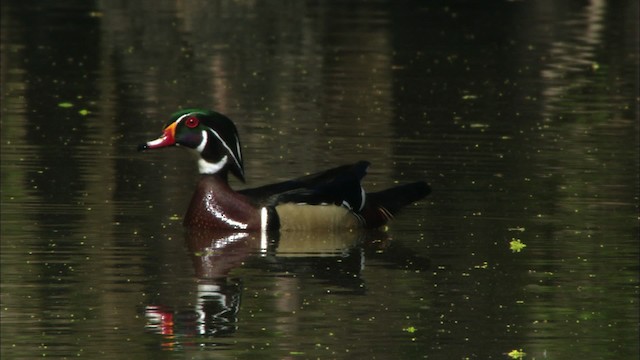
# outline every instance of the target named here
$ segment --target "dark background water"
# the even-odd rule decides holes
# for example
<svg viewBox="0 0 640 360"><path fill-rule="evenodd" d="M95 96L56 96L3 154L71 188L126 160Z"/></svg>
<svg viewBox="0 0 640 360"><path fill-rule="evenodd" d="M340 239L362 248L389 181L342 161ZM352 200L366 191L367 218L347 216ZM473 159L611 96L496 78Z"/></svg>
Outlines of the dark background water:
<svg viewBox="0 0 640 360"><path fill-rule="evenodd" d="M1 358L69 357L102 358L388 358L507 358L510 351L522 348L526 358L638 358L638 270L638 205L638 2L544 1L529 2L419 1L62 1L25 1L2 1L1 22L2 140ZM135 145L157 136L173 110L194 106L218 109L236 121L243 143L248 187L363 159L373 163L364 186L371 190L424 178L434 187L428 199L407 209L384 231L368 234L284 234L277 245L266 248L260 239L234 234L218 237L185 234L180 223L196 179L194 159L178 149L139 154ZM509 249L512 238L527 244L520 253Z"/></svg>

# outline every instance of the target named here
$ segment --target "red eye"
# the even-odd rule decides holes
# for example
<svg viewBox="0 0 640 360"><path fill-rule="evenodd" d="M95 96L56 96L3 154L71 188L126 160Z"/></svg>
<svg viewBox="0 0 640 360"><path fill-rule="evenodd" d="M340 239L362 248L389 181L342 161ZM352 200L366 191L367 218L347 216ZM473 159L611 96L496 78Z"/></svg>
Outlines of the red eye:
<svg viewBox="0 0 640 360"><path fill-rule="evenodd" d="M193 117L186 118L185 125L190 128L194 128L198 126L199 125L199 121L197 118Z"/></svg>

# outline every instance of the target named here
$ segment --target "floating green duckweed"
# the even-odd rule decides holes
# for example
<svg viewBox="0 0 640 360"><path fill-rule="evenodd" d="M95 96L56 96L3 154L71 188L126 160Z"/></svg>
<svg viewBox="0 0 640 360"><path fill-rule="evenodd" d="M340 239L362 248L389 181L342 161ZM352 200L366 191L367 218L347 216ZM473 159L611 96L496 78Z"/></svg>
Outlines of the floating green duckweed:
<svg viewBox="0 0 640 360"><path fill-rule="evenodd" d="M513 252L519 252L523 250L527 245L520 241L522 240L513 238L510 242L510 248L512 251Z"/></svg>
<svg viewBox="0 0 640 360"><path fill-rule="evenodd" d="M521 350L523 349L518 349L520 350L514 350L510 351L507 355L513 359L523 359L526 354L526 353Z"/></svg>
<svg viewBox="0 0 640 360"><path fill-rule="evenodd" d="M71 102L60 102L59 104L58 102L58 107L65 108L70 108L74 106Z"/></svg>
<svg viewBox="0 0 640 360"><path fill-rule="evenodd" d="M403 328L403 331L407 332L411 334L415 333L417 330L418 329L413 326L410 326L406 328Z"/></svg>

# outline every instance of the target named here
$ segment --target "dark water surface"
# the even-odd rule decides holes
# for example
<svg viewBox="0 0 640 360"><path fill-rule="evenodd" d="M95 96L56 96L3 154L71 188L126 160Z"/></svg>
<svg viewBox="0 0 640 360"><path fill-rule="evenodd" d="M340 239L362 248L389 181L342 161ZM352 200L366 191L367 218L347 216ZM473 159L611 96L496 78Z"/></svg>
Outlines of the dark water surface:
<svg viewBox="0 0 640 360"><path fill-rule="evenodd" d="M2 143L1 332L1 359L70 358L411 359L508 359L512 350L522 350L525 359L638 359L639 231L638 212L638 1L432 2L390 1L2 1L1 18ZM363 159L373 162L365 186L370 190L425 178L433 187L432 196L409 208L383 231L362 234L288 233L275 242L249 234L186 234L180 224L196 179L196 165L188 153L175 149L139 154L135 145L155 137L173 110L194 106L218 109L237 121L243 144L248 187ZM512 239L527 244L519 253L509 248Z"/></svg>

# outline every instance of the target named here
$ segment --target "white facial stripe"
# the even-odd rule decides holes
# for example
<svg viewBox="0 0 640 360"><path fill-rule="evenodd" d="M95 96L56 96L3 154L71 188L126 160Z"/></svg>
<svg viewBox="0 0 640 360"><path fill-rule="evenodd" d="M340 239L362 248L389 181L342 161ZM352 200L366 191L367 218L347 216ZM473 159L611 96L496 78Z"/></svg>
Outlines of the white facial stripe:
<svg viewBox="0 0 640 360"><path fill-rule="evenodd" d="M176 122L180 122L186 118L187 117L188 117L194 113L188 113L186 114L185 114L179 117L176 121Z"/></svg>
<svg viewBox="0 0 640 360"><path fill-rule="evenodd" d="M241 168L240 160L236 157L234 153L228 145L215 130L211 129L207 129L209 130L213 133L228 151L231 155L239 169L240 168ZM241 153L239 150L239 145L238 146L238 153L241 157ZM237 144L239 144L240 143L238 141Z"/></svg>
<svg viewBox="0 0 640 360"><path fill-rule="evenodd" d="M201 142L196 149L197 152L201 154L205 147L207 143L208 137L206 130L202 130L202 140Z"/></svg>
<svg viewBox="0 0 640 360"><path fill-rule="evenodd" d="M240 146L240 142L238 137L239 136L235 135L236 142L237 154L238 154L240 159L238 160L242 161L242 154Z"/></svg>
<svg viewBox="0 0 640 360"><path fill-rule="evenodd" d="M222 169L223 169L227 162L228 158L226 154L221 160L216 163L212 163L207 161L203 159L202 158L198 160L199 170L200 174L214 174L218 172Z"/></svg>

